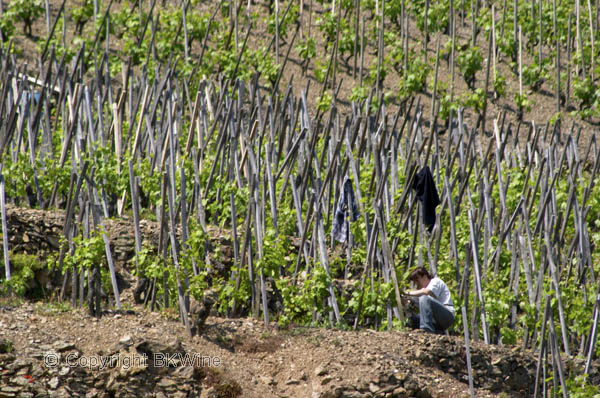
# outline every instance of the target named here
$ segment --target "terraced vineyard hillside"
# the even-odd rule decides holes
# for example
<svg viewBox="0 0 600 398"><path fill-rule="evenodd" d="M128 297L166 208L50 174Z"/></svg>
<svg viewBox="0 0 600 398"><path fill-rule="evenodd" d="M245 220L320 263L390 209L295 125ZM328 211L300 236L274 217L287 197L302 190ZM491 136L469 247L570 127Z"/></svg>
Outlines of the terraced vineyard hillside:
<svg viewBox="0 0 600 398"><path fill-rule="evenodd" d="M598 144L594 133L600 120L597 54L599 8L590 1L534 2L354 0L252 1L60 1L16 0L1 3L0 102L0 200L3 246L1 291L11 309L15 296L84 308L94 319L132 309L150 317L158 311L181 323L180 337L191 341L206 333L206 318L261 320L265 332L310 326L328 329L390 331L406 339L406 319L412 310L402 298L410 270L421 264L447 281L459 310L449 338L464 349L465 377L457 376L463 392L483 385L472 382L484 376L477 358L470 362L471 343L525 350L535 359L526 365L532 389L503 391L514 395L599 394L592 380L598 355L600 206ZM430 168L440 199L434 224L423 225L423 206L413 188L418 171ZM402 396L404 392L376 382L359 394ZM312 387L313 393L351 396L349 391Z"/></svg>

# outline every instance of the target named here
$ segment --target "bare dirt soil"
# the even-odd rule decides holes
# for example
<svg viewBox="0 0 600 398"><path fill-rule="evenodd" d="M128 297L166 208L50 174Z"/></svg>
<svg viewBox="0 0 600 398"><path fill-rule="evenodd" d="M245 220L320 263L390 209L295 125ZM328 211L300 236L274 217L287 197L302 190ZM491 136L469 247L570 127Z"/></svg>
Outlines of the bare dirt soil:
<svg viewBox="0 0 600 398"><path fill-rule="evenodd" d="M43 303L16 303L4 300L0 304L0 341L10 341L10 354L0 354L0 396L11 397L10 392L25 383L19 394L44 390L51 396L126 396L124 387L115 393L114 386L134 384L133 377L145 377L145 386L154 381L154 392L175 382L174 391L189 397L192 392L177 388L184 384L197 383L202 391L201 396L286 397L469 397L465 346L462 337L430 335L419 331L403 332L345 331L298 327L285 330L267 329L255 319L227 319L210 317L200 335L189 339L182 324L169 318L169 312L151 313L140 307L132 307L127 311L108 311L99 320L91 317L83 310L60 311L60 306ZM531 395L535 373L535 356L529 352L523 352L517 347L486 346L474 341L471 349L476 397L518 397ZM203 366L216 368L202 374L176 370L178 376L158 374L147 367L133 371L115 366L104 379L89 375L101 374L102 369L91 370L86 378L95 382L84 394L77 394L77 383L87 383L77 379L77 366L82 367L83 362L66 361L70 352L77 352L79 358L100 357L135 349L139 352L155 351L161 346L176 347L189 355L211 359ZM207 375L214 374L240 388L240 394L227 395ZM60 362L54 367L44 363L44 357L62 352Z"/></svg>
<svg viewBox="0 0 600 398"><path fill-rule="evenodd" d="M327 10L318 2L303 1L304 9L300 13L301 28L296 42L292 43L295 26L288 27L287 37L281 39L279 50L280 63L284 59L291 44L291 50L281 78L280 91L291 85L295 97L308 88L307 98L310 109L314 110L324 85L315 78L316 61L323 63L330 59L333 43L327 49L324 34L319 30L317 21ZM532 123L541 129L557 114L557 109L554 83L547 78L536 91L524 85L523 92L532 105L530 110L525 110L522 121L518 120L514 97L519 91L519 76L512 60L498 52L496 63L497 74L506 78L506 96L495 99L493 93L493 70L491 70L485 126L484 141L493 136L495 120L502 128L502 121L513 124L513 132L518 131L520 145L525 146ZM343 116L351 112L350 97L352 89L359 86L359 70L355 71L353 57L345 57L336 63L337 67L330 77L327 92L332 93L337 92L336 105ZM579 146L587 149L598 128L599 120L584 120L572 113L579 105L571 92L569 103L560 107L562 134L577 133L581 128ZM39 18L33 27L33 34L29 37L22 34L15 36L13 45L22 59L28 63L28 69L35 74L39 71L36 47L43 46L48 29L44 18ZM432 71L429 76L426 90L416 96L414 103L423 106L423 118L425 126L432 128L430 120L437 41L443 47L450 38L445 33L431 33L427 49L427 58ZM252 1L251 10L260 16L248 39L248 48L255 49L269 46L274 36L267 32L266 22L270 1ZM448 90L454 84L454 100L461 101L471 92L456 66L453 77L448 59L442 56L439 63L438 82L438 96L443 86ZM309 64L305 74L302 68L302 60L295 47L300 39L309 35L317 40L316 56ZM488 45L487 33L481 32L477 35L476 44L484 58L483 67L476 75L475 88L485 88ZM471 46L472 29L469 21L457 17L456 48L465 48ZM382 85L382 91L397 96L400 79L399 71L389 67ZM377 42L366 37L363 78L367 76L369 67L377 62ZM413 17L409 21L409 47L419 52L422 47L423 34L417 27ZM75 36L74 29L75 25L67 12L66 43L72 42ZM475 128L477 117L472 110L466 108L464 116L469 128ZM202 12L212 13L216 3L212 1L204 1L195 7ZM389 105L387 112L392 115L406 106L396 98ZM62 1L50 0L51 22L55 20ZM523 65L528 65L536 60L523 49ZM111 38L111 52L115 54L121 44L117 38ZM66 10L81 5L81 0L66 0ZM201 44L193 42L191 50L193 56L199 56ZM115 2L110 10L116 12L130 3ZM242 46L245 30L238 31L238 47ZM88 23L82 32L92 35L93 23ZM561 72L567 73L567 61L562 59ZM545 58L550 54L545 47L542 52ZM357 70L360 66L360 57L357 57ZM209 39L208 47L216 46ZM500 18L501 14L498 10L495 18ZM17 26L17 32L23 31L21 26ZM372 17L366 11L367 21ZM115 79L117 87L121 79ZM171 1L159 3L169 5ZM281 13L287 5L283 3ZM549 137L554 129L551 125ZM392 50L388 45L386 51Z"/></svg>

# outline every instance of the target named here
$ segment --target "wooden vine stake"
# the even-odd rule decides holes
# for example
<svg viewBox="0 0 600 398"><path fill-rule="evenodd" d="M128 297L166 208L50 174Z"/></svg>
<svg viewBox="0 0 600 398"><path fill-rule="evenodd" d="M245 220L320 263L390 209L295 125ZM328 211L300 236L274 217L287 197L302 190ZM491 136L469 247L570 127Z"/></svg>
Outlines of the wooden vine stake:
<svg viewBox="0 0 600 398"><path fill-rule="evenodd" d="M572 46L571 42L572 42L571 38L572 34L572 13L569 13L568 20L567 46L567 77L566 86L565 101L564 105L567 110L569 106L570 94L571 72L571 58Z"/></svg>
<svg viewBox="0 0 600 398"><path fill-rule="evenodd" d="M556 90L555 94L556 98L556 112L559 113L560 111L560 95L561 91L560 78L560 69L561 61L559 37L558 38L556 23L556 0L552 3L554 4L554 20L553 24L554 26L556 54L556 60L555 64L556 74ZM540 62L539 68L541 68L541 64Z"/></svg>
<svg viewBox="0 0 600 398"><path fill-rule="evenodd" d="M588 9L589 23L590 32L591 54L591 70L590 68L591 82L595 81L595 60L596 56L595 49L595 41L594 36L595 38L594 26L592 14L592 8L590 0L587 0Z"/></svg>
<svg viewBox="0 0 600 398"><path fill-rule="evenodd" d="M464 334L465 346L468 375L469 386L470 394L471 398L475 398L473 376L471 360L470 345L470 341L466 308L463 306L461 306Z"/></svg>
<svg viewBox="0 0 600 398"><path fill-rule="evenodd" d="M589 374L590 369L595 350L595 346L598 332L600 313L600 294L597 294L596 298L594 315L593 318L593 322L589 338L589 346L586 361L584 372L585 375Z"/></svg>
<svg viewBox="0 0 600 398"><path fill-rule="evenodd" d="M523 111L524 113L523 104L524 99L523 96L523 91L522 82L523 78L522 69L522 38L521 25L518 28L518 60L519 82L519 102L517 105L518 108L517 113L518 120L521 121L523 118Z"/></svg>
<svg viewBox="0 0 600 398"><path fill-rule="evenodd" d="M581 60L581 64L582 76L585 80L587 75L586 68L585 58L583 55L584 52L583 41L581 30L580 6L580 0L575 0L576 24L576 38L577 52L580 56Z"/></svg>
<svg viewBox="0 0 600 398"><path fill-rule="evenodd" d="M5 268L5 276L7 284L11 278L11 271L9 255L8 236L8 231L6 217L5 192L5 182L3 174L0 174L0 206L2 221L2 231L3 249Z"/></svg>
<svg viewBox="0 0 600 398"><path fill-rule="evenodd" d="M276 60L276 64L278 65L280 64L279 53L279 4L279 0L275 0L275 46Z"/></svg>

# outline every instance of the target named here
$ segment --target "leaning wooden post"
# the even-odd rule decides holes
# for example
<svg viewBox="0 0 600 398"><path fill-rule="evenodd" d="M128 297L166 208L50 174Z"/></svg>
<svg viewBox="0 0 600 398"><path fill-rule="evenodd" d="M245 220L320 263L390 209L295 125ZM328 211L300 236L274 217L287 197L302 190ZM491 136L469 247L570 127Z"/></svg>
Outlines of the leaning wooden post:
<svg viewBox="0 0 600 398"><path fill-rule="evenodd" d="M571 356L568 340L568 331L561 298L559 280L557 266L554 257L553 250L548 230L546 230L544 234L547 251L547 257L550 267L550 272L555 292L555 296L557 300L558 310L564 349L567 356Z"/></svg>
<svg viewBox="0 0 600 398"><path fill-rule="evenodd" d="M97 223L100 227L100 232L102 236L105 246L105 250L107 261L109 268L113 290L115 297L115 302L118 309L121 309L120 297L113 260L110 247L110 242L107 235L102 217L101 211L99 211L97 205L92 205L92 209L94 214L94 219L99 221ZM99 279L99 273L98 276Z"/></svg>
<svg viewBox="0 0 600 398"><path fill-rule="evenodd" d="M560 76L561 55L560 50L561 48L559 39L559 35L555 33L556 59L555 57L556 79L556 93L555 91L556 99L556 112L560 112L560 95L561 91ZM556 0L553 1L554 8L554 16L553 20L554 30L556 33ZM538 67L541 69L541 62ZM593 63L594 55L592 58L592 65ZM593 44L592 46L592 55L593 53ZM592 44L593 42L593 35L592 37ZM541 47L542 42L539 46Z"/></svg>
<svg viewBox="0 0 600 398"><path fill-rule="evenodd" d="M468 215L470 227L470 234L472 245L473 262L473 266L475 273L475 284L477 293L481 306L482 326L485 344L489 344L489 332L486 318L485 307L482 290L481 281L480 270L477 252L477 247L475 237L475 231L473 221L472 211L469 209Z"/></svg>
<svg viewBox="0 0 600 398"><path fill-rule="evenodd" d="M330 279L328 283L328 290L330 294L330 300L336 320L340 324L344 324L344 319L341 317L333 285L331 281L331 274L329 264L329 260L326 246L324 229L321 215L320 202L315 200L313 203L316 215L315 225L317 233L316 239L321 263Z"/></svg>
<svg viewBox="0 0 600 398"><path fill-rule="evenodd" d="M599 320L600 308L600 294L597 294L596 300L594 322L593 320L592 330L590 334L590 338L589 347L584 373L585 375L589 374L592 359L594 352L595 343L598 331Z"/></svg>
<svg viewBox="0 0 600 398"><path fill-rule="evenodd" d="M103 240L105 245L105 250L110 273L111 277L111 281L115 298L115 302L118 309L120 310L121 306L118 286L115 272L113 260L110 247L110 243L107 235L103 227L101 234L102 233Z"/></svg>
<svg viewBox="0 0 600 398"><path fill-rule="evenodd" d="M7 283L10 281L11 275L10 263L9 258L8 237L8 233L6 217L5 196L5 186L4 176L0 173L0 204L2 223L2 231L3 247L5 267L5 274Z"/></svg>
<svg viewBox="0 0 600 398"><path fill-rule="evenodd" d="M384 261L388 268L392 278L398 313L398 318L403 325L405 319L403 306L397 278L396 271L393 260L393 254L390 247L384 222L384 216L381 207L382 207L380 202L376 208L377 214L376 218L379 225L381 241L383 247Z"/></svg>
<svg viewBox="0 0 600 398"><path fill-rule="evenodd" d="M187 330L190 337L192 337L192 333L188 316L188 308L184 296L184 291L180 279L181 269L178 257L178 243L175 236L176 232L175 210L176 204L175 200L176 196L175 175L176 175L175 164L175 138L174 138L176 126L171 116L172 114L173 99L170 95L168 98L168 137L167 137L169 149L169 170L165 174L169 188L167 192L169 205L169 217L171 230L169 231L169 235L171 243L171 253L176 272L176 280L180 313L183 323ZM185 201L182 197L182 206L185 206ZM169 83L169 91L170 89L170 81Z"/></svg>
<svg viewBox="0 0 600 398"><path fill-rule="evenodd" d="M468 373L469 386L470 394L471 398L475 398L474 387L472 369L471 361L470 348L470 341L466 309L464 306L461 306L462 317L463 321L464 332L465 346L467 363Z"/></svg>
<svg viewBox="0 0 600 398"><path fill-rule="evenodd" d="M450 230L451 234L450 239L451 247L454 260L456 276L456 281L459 282L460 278L459 260L458 253L458 244L456 234L456 226L454 209L454 205L452 199L452 187L449 182L448 175L445 175L445 190L448 203L449 214L450 222Z"/></svg>
<svg viewBox="0 0 600 398"><path fill-rule="evenodd" d="M548 315L550 311L550 301L546 298L546 304L544 313L542 321L542 328L540 338L540 345L537 364L535 381L534 388L534 392L533 397L536 398L538 397L539 386L540 380L544 380L541 375L542 367L542 363L546 349L546 326Z"/></svg>
<svg viewBox="0 0 600 398"><path fill-rule="evenodd" d="M139 273L138 255L142 248L141 238L141 234L139 226L139 200L137 182L134 176L133 169L133 165L132 160L128 160L128 166L130 185L132 205L133 214L134 222L134 229L136 249L136 253L135 257L136 261L136 269ZM140 276L138 273L138 277Z"/></svg>
<svg viewBox="0 0 600 398"><path fill-rule="evenodd" d="M564 105L565 109L568 108L569 103L570 99L570 94L571 72L571 64L572 42L571 38L572 36L572 20L573 14L569 13L568 19L567 36L567 62L566 79L565 96L565 100Z"/></svg>
<svg viewBox="0 0 600 398"><path fill-rule="evenodd" d="M563 398L568 398L568 393L565 382L564 371L559 349L558 346L552 311L550 310L549 324L550 340L551 350L553 362L554 366L558 372L559 376Z"/></svg>

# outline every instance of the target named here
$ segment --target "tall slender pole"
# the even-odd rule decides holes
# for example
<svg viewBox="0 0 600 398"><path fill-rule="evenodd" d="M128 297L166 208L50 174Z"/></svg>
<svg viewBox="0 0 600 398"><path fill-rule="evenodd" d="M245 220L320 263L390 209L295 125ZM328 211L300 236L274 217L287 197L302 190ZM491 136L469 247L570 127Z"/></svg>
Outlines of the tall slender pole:
<svg viewBox="0 0 600 398"><path fill-rule="evenodd" d="M11 272L9 255L8 238L8 231L6 217L5 194L5 182L3 174L0 174L0 204L2 223L2 230L3 248L5 268L5 272L6 282L9 282L11 278Z"/></svg>

